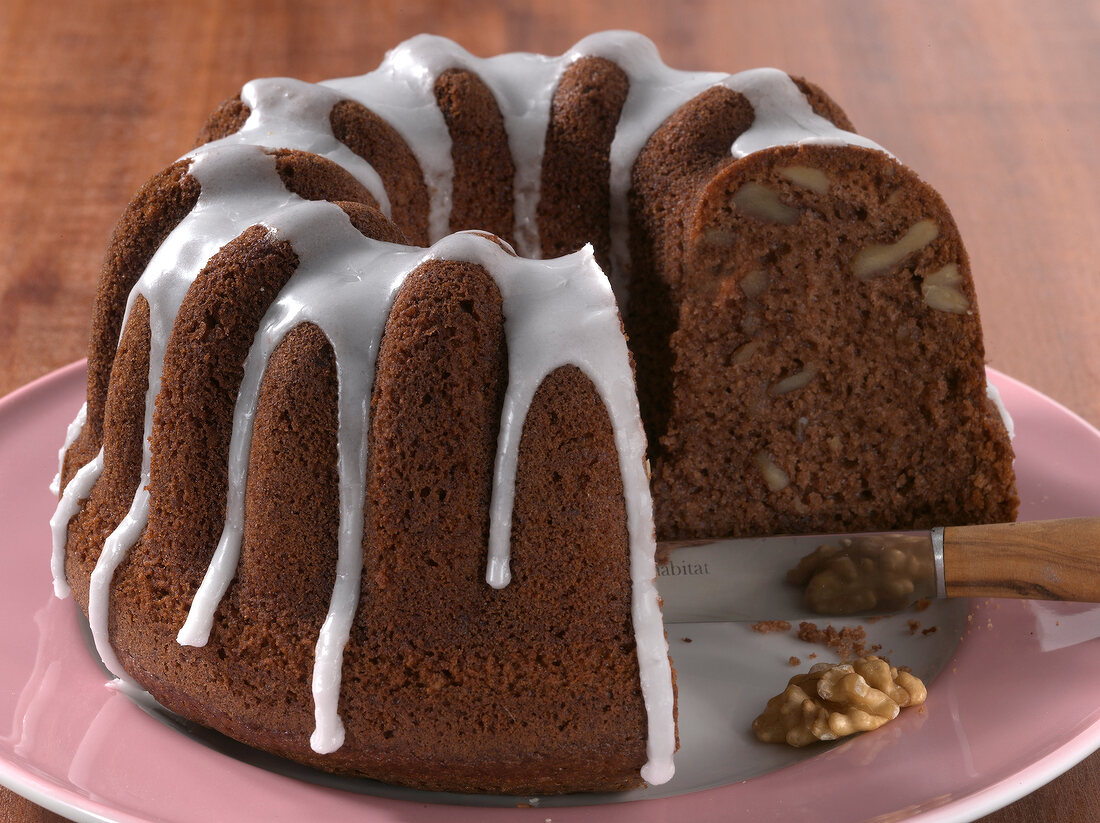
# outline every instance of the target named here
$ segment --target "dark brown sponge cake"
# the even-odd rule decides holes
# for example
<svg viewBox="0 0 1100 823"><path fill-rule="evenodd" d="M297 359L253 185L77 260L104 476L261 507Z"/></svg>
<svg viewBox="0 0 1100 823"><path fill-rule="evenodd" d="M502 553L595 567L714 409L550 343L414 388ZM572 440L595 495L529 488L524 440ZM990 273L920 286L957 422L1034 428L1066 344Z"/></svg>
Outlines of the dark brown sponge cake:
<svg viewBox="0 0 1100 823"><path fill-rule="evenodd" d="M344 653L340 708L347 736L336 752L321 755L311 749L313 644L324 621L336 571L338 383L334 353L323 330L304 322L287 333L267 360L252 432L240 564L202 647L182 646L176 641L226 520L226 491L234 412L247 358L266 312L300 265L292 247L257 224L215 254L191 284L175 316L165 352L152 428L148 523L112 574L108 635L120 668L167 707L243 741L319 767L423 788L520 794L619 789L636 785L647 758L647 732L633 624L629 550L623 488L612 425L591 381L573 365L554 369L535 392L523 431L512 521L512 582L500 591L484 584L491 479L508 365L500 293L485 268L442 260L424 262L406 278L389 313L372 396L361 604ZM84 611L92 609L89 585L106 539L121 523L142 480L142 421L151 349L148 302L139 294L128 313L108 383L103 472L68 527L67 576ZM338 166L311 154L275 152L271 165L288 194L332 200L361 233L389 244L404 244L404 235L370 204L338 199L350 196L373 202ZM184 168L156 196L173 201L170 186L193 190L198 182ZM122 317L126 294L105 289L118 302L99 311ZM149 195L141 194L131 209L144 215ZM80 466L66 465L66 482Z"/></svg>
<svg viewBox="0 0 1100 823"><path fill-rule="evenodd" d="M106 257L94 312L86 420L65 454L55 535L55 588L74 591L109 669L134 680L169 708L245 742L317 767L426 789L525 794L610 790L669 780L676 741L674 689L653 581L654 509L660 538L891 528L1011 519L1016 507L1008 433L985 384L980 326L967 256L947 208L929 185L853 129L840 107L812 83L767 69L732 76L671 71L644 37L614 32L585 39L559 61L523 54L478 60L442 38L417 38L396 48L377 73L315 85L286 80L254 81L214 112L192 153L149 181L124 214ZM611 273L620 309L595 261Z"/></svg>
<svg viewBox="0 0 1100 823"><path fill-rule="evenodd" d="M1014 520L1016 507L1011 447L997 408L986 396L981 332L967 254L943 200L916 175L879 151L806 145L780 148L729 162L699 185L688 174L678 195L682 210L662 209L657 193L668 176L657 174L645 207L655 264L649 273L665 299L638 302L661 310L659 318L627 314L627 326L656 350L652 356L670 365L654 382L639 381L654 454L654 494L658 533L663 539L920 528L935 525ZM649 338L647 332L660 328L669 336Z"/></svg>
<svg viewBox="0 0 1100 823"><path fill-rule="evenodd" d="M621 68L604 58L581 58L564 71L554 96L548 124L543 162L538 218L542 256L552 257L575 251L586 243L592 244L598 262L606 271L610 264L610 150L622 108L629 90L629 80Z"/></svg>
<svg viewBox="0 0 1100 823"><path fill-rule="evenodd" d="M335 366L331 349L317 327L300 325L279 345L265 375L252 446L241 571L219 610L210 642L199 650L179 647L174 640L225 513L194 514L224 497L226 414L209 413L202 429L184 423L198 416L173 407L173 395L216 409L213 375L180 374L188 390L173 391L177 379L165 376L167 395L155 443L171 447L165 455L154 445L153 499L174 501L173 508L151 511L149 528L116 573L111 640L130 673L160 701L246 742L324 767L430 789L529 793L554 792L566 775L573 790L632 786L645 759L645 731L632 633L622 488L608 420L585 410L600 407L590 382L575 368L565 368L543 383L533 403L522 446L513 531L513 582L501 592L483 584L489 485L505 370L500 302L491 279L479 267L441 262L422 267L408 279L391 313L374 394L364 552L364 595L347 649L341 700L348 738L336 753L322 757L309 750L312 642L324 617L335 569L336 478ZM291 269L279 249L254 248L260 260L241 258L248 235L225 252L254 284L262 272ZM190 339L186 317L210 314L210 286L195 313L183 308L177 330ZM180 452L190 443L210 444L222 440L204 459ZM212 353L180 356L181 365L216 362ZM249 328L257 322L256 311L237 314ZM555 547L593 547L574 556ZM466 435L458 442L450 435L457 423ZM441 487L440 472L454 479Z"/></svg>

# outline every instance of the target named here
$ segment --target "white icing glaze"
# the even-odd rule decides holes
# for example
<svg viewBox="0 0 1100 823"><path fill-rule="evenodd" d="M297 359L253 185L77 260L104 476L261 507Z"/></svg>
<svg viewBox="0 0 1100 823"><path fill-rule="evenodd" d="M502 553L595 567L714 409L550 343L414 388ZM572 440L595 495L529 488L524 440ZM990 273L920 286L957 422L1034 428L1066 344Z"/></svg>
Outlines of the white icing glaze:
<svg viewBox="0 0 1100 823"><path fill-rule="evenodd" d="M387 217L391 217L391 205L381 179L373 167L335 138L332 132L329 116L332 107L342 99L340 95L315 85L288 78L272 78L252 81L243 87L240 99L250 107L250 116L239 131L222 139L219 143L254 145L306 151L323 156L341 165L361 182L376 199L381 210Z"/></svg>
<svg viewBox="0 0 1100 823"><path fill-rule="evenodd" d="M763 68L742 72L728 77L722 81L725 86L744 95L753 108L754 118L752 125L734 140L731 152L735 158L742 158L752 153L776 146L812 144L841 146L854 145L879 151L885 151L879 145L859 135L839 129L826 119L814 113L809 102L798 87L787 74L777 69Z"/></svg>
<svg viewBox="0 0 1100 823"><path fill-rule="evenodd" d="M634 32L612 31L590 35L559 58L519 52L480 59L446 38L420 34L390 51L377 71L362 76L326 81L315 86L287 79L251 81L241 95L247 104L276 109L270 113L254 111L242 131L226 140L315 151L348 167L378 198L388 216L388 202L375 173L334 140L327 116L336 97L358 101L387 121L405 140L420 164L430 195L429 238L433 242L448 234L454 172L449 131L435 101L436 78L448 68L462 68L479 75L495 98L503 117L516 170L514 192L516 248L523 257L541 257L536 215L541 181L542 158L552 98L564 69L585 56L602 57L618 64L629 77L629 89L610 151L611 281L621 307L625 307L629 275L628 196L634 161L651 134L677 109L709 87L720 84L746 95L755 110L754 124L730 146L736 158L777 145L799 144L854 145L884 151L875 142L838 128L815 113L790 77L777 69L756 69L733 75L675 70L663 63L652 41Z"/></svg>
<svg viewBox="0 0 1100 823"><path fill-rule="evenodd" d="M66 486L53 515L50 521L52 536L52 551L51 566L55 595L60 598L68 597L71 593L71 589L67 581L65 569L65 548L69 523L79 510L82 501L87 498L103 470L103 452L102 447L95 458L79 470Z"/></svg>
<svg viewBox="0 0 1100 823"><path fill-rule="evenodd" d="M641 774L652 785L670 779L675 739L671 674L655 584L652 504L644 469L645 444L629 361L611 288L594 262L590 246L570 256L537 264L514 256L475 232L448 236L453 180L450 137L433 93L437 77L448 68L466 68L481 77L502 110L515 168L515 245L524 257L539 257L537 213L545 136L553 93L566 66L587 55L615 61L629 76L630 88L611 149L612 259L618 285L628 273L627 200L634 160L653 131L682 104L718 82L745 94L756 109L757 121L730 148L735 158L774 145L801 142L875 144L839 130L815 114L789 77L772 69L728 75L677 71L664 66L650 40L629 32L608 32L587 37L559 59L521 53L478 59L445 38L418 36L392 50L375 73L313 85L290 79L257 80L243 87L242 99L252 112L239 132L192 152L190 173L202 185L198 204L160 247L130 295L126 314L139 294L149 302L151 339L142 476L127 516L108 538L92 576L89 610L95 644L111 672L126 677L107 638L110 585L116 569L140 535L148 518L151 421L169 334L187 288L217 250L249 226L262 224L293 245L301 264L267 313L245 364L231 435L225 527L178 640L182 644L205 645L215 613L237 571L251 430L261 381L270 354L290 329L303 322L316 323L330 340L336 356L339 391L338 453L340 522L336 585L317 643L313 685L316 726L310 745L323 754L341 747L344 731L337 711L343 654L359 599L369 400L379 342L395 295L406 275L424 260L439 258L479 263L492 275L503 297L510 370L494 472L487 580L497 587L508 584L512 499L519 441L529 403L542 379L560 365L575 364L594 382L611 417L624 485L631 549L632 609L643 695L649 716L648 761ZM427 251L365 240L335 205L302 201L282 186L272 157L257 147L302 149L322 155L347 168L390 214L390 203L378 173L333 137L328 113L341 98L358 101L394 126L421 164L430 195L429 235L435 244ZM65 596L64 547L68 523L103 469L103 451L67 485L53 519L55 592ZM78 418L68 432L62 456L83 425Z"/></svg>
<svg viewBox="0 0 1100 823"><path fill-rule="evenodd" d="M610 194L611 282L623 312L628 306L629 263L628 199L634 162L652 133L681 106L708 88L722 81L727 75L716 73L680 71L664 65L653 42L634 32L611 31L592 35L579 42L567 55L571 60L589 55L607 59L617 64L629 77L629 89L610 150Z"/></svg>
<svg viewBox="0 0 1100 823"><path fill-rule="evenodd" d="M413 150L425 174L431 198L429 236L433 242L448 234L454 169L451 160L451 140L443 117L436 104L434 88L438 76L450 68L467 69L481 78L492 93L503 118L516 171L514 183L515 242L521 256L536 258L541 256L536 216L541 180L541 163L551 99L564 65L562 60L534 54L518 53L478 59L452 41L438 36L418 35L390 51L378 70L365 76L329 81L323 84L365 104L393 125Z"/></svg>
<svg viewBox="0 0 1100 823"><path fill-rule="evenodd" d="M65 457L69 448L79 436L87 420L87 402L84 402L73 421L68 426L64 443L58 453L58 471L50 484L49 489L54 496L58 496L61 491L61 476L63 471Z"/></svg>
<svg viewBox="0 0 1100 823"><path fill-rule="evenodd" d="M994 405L1001 419L1010 440L1015 439L1015 433L1014 422L1007 408L1004 403L998 388L987 378L986 383L986 394L988 398Z"/></svg>
<svg viewBox="0 0 1100 823"><path fill-rule="evenodd" d="M137 684L124 670L109 640L109 624L110 590L115 572L127 555L129 550L143 532L148 520L149 491L143 483L137 490L130 508L119 525L106 539L90 578L88 617L94 643L104 665L121 683L137 688ZM148 479L148 457L146 457L142 477Z"/></svg>

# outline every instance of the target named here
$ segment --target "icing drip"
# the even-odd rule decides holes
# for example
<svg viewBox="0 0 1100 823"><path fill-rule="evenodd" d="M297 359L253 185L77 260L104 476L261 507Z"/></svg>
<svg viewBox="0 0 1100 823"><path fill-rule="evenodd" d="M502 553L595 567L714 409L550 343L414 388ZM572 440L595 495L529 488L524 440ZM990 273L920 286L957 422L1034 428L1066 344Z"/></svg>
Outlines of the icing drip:
<svg viewBox="0 0 1100 823"><path fill-rule="evenodd" d="M358 77L333 80L320 84L320 88L331 89L344 98L360 102L391 125L406 142L418 161L429 191L429 238L434 241L448 233L453 187L453 166L451 156L451 139L444 119L436 103L434 86L437 76L452 65L441 57L437 60L428 50L416 47L417 37L389 51L377 71ZM454 51L465 53L455 45Z"/></svg>
<svg viewBox="0 0 1100 823"><path fill-rule="evenodd" d="M540 383L555 369L568 363L580 367L593 382L608 408L616 432L627 425L631 408L638 419L637 405L625 342L620 331L617 310L609 285L595 262L590 245L572 255L535 266L506 254L493 244L463 247L447 242L446 257L484 265L497 282L504 300L505 328L509 358L509 380L504 400L493 483L486 581L496 588L502 588L510 582L509 553L512 508L519 446L527 410ZM637 434L629 444L617 442L622 466L644 462L645 439ZM640 500L641 489L627 487L628 512L634 499L638 508L652 507L645 482L645 500ZM506 276L502 261L528 271L520 278Z"/></svg>
<svg viewBox="0 0 1100 823"><path fill-rule="evenodd" d="M213 254L270 210L274 202L285 204L292 196L284 188L275 169L274 158L256 147L245 145L213 144L194 156L188 172L201 183L200 201L161 245L129 295L123 325L128 321L131 307L138 296L144 296L150 307L150 342L148 388L146 393L141 477L129 511L118 527L108 536L92 574L89 595L89 620L95 645L109 671L125 683L128 679L110 645L107 623L111 582L115 571L141 535L148 517L151 452L148 445L152 432L155 401L160 389L164 356L178 310L189 287ZM233 202L231 207L221 209L214 204ZM63 550L64 536L55 534L55 546L59 539ZM102 455L98 458L102 472Z"/></svg>
<svg viewBox="0 0 1100 823"><path fill-rule="evenodd" d="M336 355L339 389L338 443L341 511L337 579L330 607L317 642L313 684L316 726L310 745L322 754L337 750L343 742L343 728L337 712L343 652L359 600L368 414L375 360L393 299L405 277L426 259L445 259L479 263L492 275L502 295L510 374L517 376L508 385L501 427L514 433L500 438L493 485L489 568L506 581L516 454L527 408L541 380L560 365L575 363L591 378L608 405L624 475L636 599L634 613L640 657L647 654L643 687L654 723L655 775L666 772L674 742L671 724L655 721L671 718L673 701L665 640L654 587L652 505L643 467L645 446L627 353L613 297L588 248L568 257L537 263L513 256L486 237L474 232L449 236L426 250L412 250L362 238L339 209L325 202L282 204L289 195L270 191L264 204L256 185L239 185L248 205L230 193L207 204L205 183L197 212L271 208L274 215L263 222L292 243L301 265L265 315L245 363L230 443L225 529L178 639L189 646L207 642L215 612L235 575L240 552L248 456L259 390L268 359L288 331L304 321L314 323L328 336ZM218 158L198 165L197 177L233 175L231 165L241 157L215 148ZM262 175L265 164L248 161L245 166ZM661 755L662 740L670 756Z"/></svg>
<svg viewBox="0 0 1100 823"><path fill-rule="evenodd" d="M1015 429L1014 422L1004 402L998 389L987 377L986 384L986 394L988 399L993 403L1011 441L1015 438Z"/></svg>
<svg viewBox="0 0 1100 823"><path fill-rule="evenodd" d="M58 471L49 486L51 493L56 496L61 493L61 478L64 466L64 460L69 448L79 436L87 420L87 402L84 402L73 421L68 426L64 443L58 453Z"/></svg>
<svg viewBox="0 0 1100 823"><path fill-rule="evenodd" d="M540 189L542 160L553 95L565 66L584 57L602 57L616 63L629 77L629 90L610 151L611 280L620 305L625 308L629 278L628 196L634 162L651 134L676 110L710 86L721 84L746 96L755 110L754 124L731 145L731 154L738 158L773 146L804 143L859 146L884 151L875 142L838 128L815 113L790 77L777 69L755 69L734 75L676 70L665 65L651 40L633 32L611 31L588 36L559 58L519 52L480 59L446 38L421 34L390 51L378 70L366 75L328 81L313 87L291 80L252 81L246 88L245 99L263 103L253 90L270 83L277 87L264 98L293 108L293 101L308 99L307 112L293 117L294 134L315 130L333 141L327 115L333 101L327 90L359 102L385 119L405 140L421 165L430 194L429 237L433 242L448 234L454 170L451 158L451 138L435 100L434 88L437 77L450 67L468 70L479 76L495 98L503 118L516 171L514 194L516 248L523 257L541 257L536 215ZM241 139L265 138L270 146L270 130L260 128L255 108ZM347 165L327 143L322 154ZM309 141L303 136L286 147L308 149ZM352 171L367 185L366 172Z"/></svg>
<svg viewBox="0 0 1100 823"><path fill-rule="evenodd" d="M817 144L822 145L853 145L885 152L879 145L859 135L839 129L829 121L814 112L809 102L798 87L786 73L777 69L761 68L738 73L723 80L723 85L745 96L753 107L754 119L752 125L734 140L731 152L735 158L742 158L752 153L779 145Z"/></svg>
<svg viewBox="0 0 1100 823"><path fill-rule="evenodd" d="M71 593L71 589L67 581L65 569L65 549L68 525L72 518L79 510L82 501L87 498L103 470L103 452L102 447L96 457L90 462L81 468L66 486L53 515L50 521L52 536L52 553L51 566L55 595L60 598L68 597Z"/></svg>
<svg viewBox="0 0 1100 823"><path fill-rule="evenodd" d="M503 118L516 171L514 183L515 241L520 255L531 258L541 257L536 216L541 180L541 164L551 100L564 64L561 60L524 52L479 59L449 39L430 35L417 35L389 52L379 69L365 76L328 81L323 84L363 103L385 118L405 139L421 164L431 195L429 235L433 242L448 234L454 171L451 159L451 138L436 103L434 88L436 80L446 69L465 69L479 76L491 91Z"/></svg>
<svg viewBox="0 0 1100 823"><path fill-rule="evenodd" d="M568 55L572 60L588 55L602 57L616 63L629 77L629 88L610 149L610 193L611 283L623 312L628 308L629 262L628 198L634 162L652 133L672 114L685 103L724 78L724 74L681 71L666 66L661 60L655 45L647 38L632 32L612 31L592 35L579 42Z"/></svg>
<svg viewBox="0 0 1100 823"><path fill-rule="evenodd" d="M565 66L586 56L602 57L618 64L629 77L629 89L610 152L611 281L621 308L627 307L629 275L628 196L634 162L651 134L680 107L711 86L721 84L746 96L755 110L754 124L730 146L736 158L774 146L804 143L859 146L882 151L873 141L837 128L816 113L788 75L776 69L756 69L733 75L675 70L663 63L652 41L634 32L612 31L587 36L559 59L521 52L480 59L446 38L420 34L390 51L378 70L362 76L338 79L315 85L285 78L251 81L241 93L252 112L242 130L223 141L301 149L324 155L346 167L371 191L389 217L389 203L377 172L333 137L328 117L333 104L344 98L359 102L386 120L403 138L419 162L430 194L429 237L434 242L448 234L454 172L449 131L435 101L435 81L446 69L461 68L478 75L493 95L503 118L515 167L514 194L516 248L523 257L541 257L537 220L542 160L553 95Z"/></svg>
<svg viewBox="0 0 1100 823"><path fill-rule="evenodd" d="M109 641L109 613L110 589L115 572L145 528L148 520L149 492L143 484L135 494L131 507L119 525L106 539L90 579L88 618L94 643L104 665L122 684L138 688L136 682L126 673ZM148 477L147 465L143 465L143 479Z"/></svg>
<svg viewBox="0 0 1100 823"><path fill-rule="evenodd" d="M217 143L267 146L273 148L302 150L323 156L342 166L366 187L379 204L380 209L387 217L391 217L391 205L380 176L369 164L334 137L329 117L333 106L341 100L340 96L320 86L288 78L273 78L251 81L242 88L241 100L250 107L251 115L239 131L222 139Z"/></svg>
<svg viewBox="0 0 1100 823"><path fill-rule="evenodd" d="M523 257L539 257L537 214L545 138L554 91L566 66L586 56L603 57L620 65L631 83L610 153L612 278L621 306L629 273L627 200L634 161L655 129L689 99L719 82L747 96L757 120L730 148L734 157L791 142L878 146L834 127L815 113L787 75L769 68L733 75L677 71L665 66L648 39L628 32L608 32L587 37L559 59L521 53L479 59L445 38L418 36L392 50L374 73L315 85L282 78L251 81L240 95L252 112L240 131L192 152L189 172L202 186L198 204L159 248L129 297L124 325L137 295L150 305L150 358L141 479L126 517L107 539L92 576L89 610L95 644L111 672L125 677L107 636L110 588L115 571L139 537L148 519L152 418L169 334L187 289L215 252L249 226L261 224L292 244L301 264L266 314L245 364L231 432L225 527L178 639L184 645L205 645L218 607L236 573L240 550L248 458L259 390L268 359L289 329L312 321L326 334L336 355L339 395L338 456L340 523L336 584L317 642L313 683L316 727L310 745L322 754L339 749L345 734L337 711L343 654L359 599L369 402L379 343L394 296L409 272L432 257L479 263L493 276L503 298L509 372L493 479L487 583L497 587L508 584L512 503L518 448L529 403L543 378L560 365L575 364L593 381L611 417L626 498L631 561L632 612L648 725L648 761L641 774L652 785L670 779L675 739L671 674L655 584L652 504L644 468L645 445L630 364L611 287L599 273L590 249L539 264L511 255L476 232L448 235L454 173L449 132L434 95L435 80L448 68L465 68L481 77L501 109L516 170L514 197L516 246ZM307 202L286 191L264 146L312 151L340 164L366 186L389 216L390 203L377 171L333 137L328 114L343 98L359 102L387 121L407 143L421 166L430 194L429 235L435 245L423 251L362 238L339 208L324 202ZM55 593L68 595L64 564L67 527L104 468L102 451L67 484L52 520ZM68 430L60 460L83 426L84 409Z"/></svg>

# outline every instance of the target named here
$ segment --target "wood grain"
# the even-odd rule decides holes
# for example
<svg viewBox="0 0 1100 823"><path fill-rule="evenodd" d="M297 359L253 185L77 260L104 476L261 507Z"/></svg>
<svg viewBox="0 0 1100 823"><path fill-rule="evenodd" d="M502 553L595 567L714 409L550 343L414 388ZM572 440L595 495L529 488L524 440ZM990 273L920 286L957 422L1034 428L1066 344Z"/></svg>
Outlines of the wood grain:
<svg viewBox="0 0 1100 823"><path fill-rule="evenodd" d="M207 113L253 76L286 75L315 80L368 71L399 40L425 30L453 37L478 55L522 49L559 54L586 33L607 28L636 28L656 40L667 62L681 68L731 70L771 64L810 78L835 96L861 131L889 148L940 191L952 209L972 256L990 363L1067 405L1095 425L1100 423L1100 231L1100 158L1096 137L1100 132L1100 2L967 1L952 3L868 3L857 0L793 0L782 3L731 3L721 0L637 4L580 0L501 0L492 4L407 2L197 2L178 3L0 0L0 335L0 395L84 355L95 275L112 225L139 184L188 149ZM1100 754L989 821L1100 820ZM0 821L34 818L5 817L14 801L0 790Z"/></svg>
<svg viewBox="0 0 1100 823"><path fill-rule="evenodd" d="M950 527L944 530L944 575L947 597L989 597L1100 602L1100 518L1073 518L1071 519Z"/></svg>

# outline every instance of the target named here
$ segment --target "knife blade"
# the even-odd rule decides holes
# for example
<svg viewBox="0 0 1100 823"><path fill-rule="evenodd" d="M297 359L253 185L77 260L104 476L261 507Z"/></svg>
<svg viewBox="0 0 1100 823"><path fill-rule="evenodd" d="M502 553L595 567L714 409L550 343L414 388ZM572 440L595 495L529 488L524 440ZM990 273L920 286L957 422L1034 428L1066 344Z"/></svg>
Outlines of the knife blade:
<svg viewBox="0 0 1100 823"><path fill-rule="evenodd" d="M827 615L881 614L897 611L921 599L937 597L999 597L1100 602L1100 517L937 528L922 532L792 536L660 544L658 551L657 581L665 623L723 622L812 619Z"/></svg>

